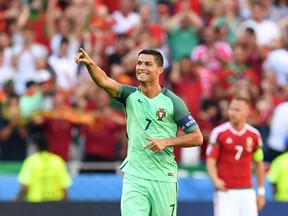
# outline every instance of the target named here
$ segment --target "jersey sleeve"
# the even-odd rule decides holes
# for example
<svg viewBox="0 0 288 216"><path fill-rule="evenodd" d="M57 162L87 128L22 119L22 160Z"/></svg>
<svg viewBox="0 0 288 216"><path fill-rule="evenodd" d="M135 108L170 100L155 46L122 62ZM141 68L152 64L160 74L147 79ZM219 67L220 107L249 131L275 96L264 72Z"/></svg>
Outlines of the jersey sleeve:
<svg viewBox="0 0 288 216"><path fill-rule="evenodd" d="M215 129L214 128L211 132L209 140L209 143L206 150L206 156L209 157L214 158L218 158L219 154L219 144L217 143L218 131Z"/></svg>
<svg viewBox="0 0 288 216"><path fill-rule="evenodd" d="M23 163L23 164L17 179L19 183L23 184L24 185L29 186L31 184L32 180L33 173L30 171L32 171L31 167L30 158L27 158Z"/></svg>
<svg viewBox="0 0 288 216"><path fill-rule="evenodd" d="M121 84L120 87L120 91L119 91L117 96L114 99L123 104L124 106L126 102L126 100L130 94L136 91L137 89L137 87L127 85L123 84Z"/></svg>
<svg viewBox="0 0 288 216"><path fill-rule="evenodd" d="M263 160L264 156L263 149L262 150L263 145L263 141L261 137L261 135L259 131L255 129L255 134L256 136L255 141L256 139L256 144L253 149L253 161L257 162L258 161Z"/></svg>
<svg viewBox="0 0 288 216"><path fill-rule="evenodd" d="M175 97L172 101L173 101L174 109L174 116L175 121L179 127L183 130L184 133L189 133L198 129L198 125L192 116L183 100L179 97Z"/></svg>

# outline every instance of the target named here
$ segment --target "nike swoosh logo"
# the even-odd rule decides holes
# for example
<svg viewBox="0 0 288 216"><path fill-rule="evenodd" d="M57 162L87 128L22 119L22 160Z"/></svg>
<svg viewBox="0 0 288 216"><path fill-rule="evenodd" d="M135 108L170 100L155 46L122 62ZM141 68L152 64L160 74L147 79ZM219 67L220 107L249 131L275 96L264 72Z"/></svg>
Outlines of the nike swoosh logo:
<svg viewBox="0 0 288 216"><path fill-rule="evenodd" d="M138 99L138 102L142 103L144 102L140 99Z"/></svg>

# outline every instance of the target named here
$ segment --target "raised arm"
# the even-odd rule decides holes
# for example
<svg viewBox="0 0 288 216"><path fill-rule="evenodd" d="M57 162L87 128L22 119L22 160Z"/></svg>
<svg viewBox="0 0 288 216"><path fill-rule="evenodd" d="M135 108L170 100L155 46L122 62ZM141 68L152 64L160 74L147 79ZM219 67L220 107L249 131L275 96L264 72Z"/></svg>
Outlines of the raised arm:
<svg viewBox="0 0 288 216"><path fill-rule="evenodd" d="M119 83L107 76L105 72L99 67L96 64L90 57L86 51L83 50L85 49L80 48L80 52L76 55L74 59L77 64L79 63L83 63L86 67L92 79L98 86L102 88L112 97L115 98L120 90L120 83Z"/></svg>

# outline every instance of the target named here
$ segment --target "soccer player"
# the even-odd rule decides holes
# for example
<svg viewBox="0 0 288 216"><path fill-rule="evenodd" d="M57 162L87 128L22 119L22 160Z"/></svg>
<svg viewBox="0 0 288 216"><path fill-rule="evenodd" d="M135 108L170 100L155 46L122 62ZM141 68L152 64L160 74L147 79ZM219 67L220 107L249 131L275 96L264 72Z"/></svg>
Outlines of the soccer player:
<svg viewBox="0 0 288 216"><path fill-rule="evenodd" d="M48 143L45 136L37 133L32 136L32 141L36 148L36 152L25 159L25 160L18 176L18 180L21 185L20 189L16 198L17 202L22 200L30 202L58 201L66 200L68 197L67 189L71 186L72 180L70 176L64 160L59 156L47 151L48 147Z"/></svg>
<svg viewBox="0 0 288 216"><path fill-rule="evenodd" d="M167 89L159 84L159 77L163 71L163 57L161 53L152 49L143 50L139 52L136 67L136 76L140 84L139 88L121 84L110 78L106 74L102 69L98 67L95 63L82 48L75 58L75 63L84 63L95 83L102 88L111 96L123 104L126 112L128 147L127 156L120 168L124 173L121 203L121 210L122 216L149 216L151 212L153 216L175 216L177 213L177 165L174 159L173 147L186 147L201 146L203 139L202 134L197 124L189 112L182 99ZM178 127L186 133L181 136L177 136Z"/></svg>
<svg viewBox="0 0 288 216"><path fill-rule="evenodd" d="M288 179L288 165L287 167L288 161L288 146L286 143L287 147L287 151L278 156L272 161L269 172L268 178L270 182L271 183L275 201L282 202L288 202L288 187L287 183ZM288 136L287 138L287 144L288 142Z"/></svg>
<svg viewBox="0 0 288 216"><path fill-rule="evenodd" d="M214 215L221 216L235 215L240 216L256 216L265 204L265 170L263 161L262 140L259 132L253 127L247 123L250 109L250 100L242 95L235 95L229 106L228 111L229 121L218 126L212 130L206 154L207 158L206 164L208 172L213 182L215 188L214 201ZM252 162L254 161L258 188L257 198L252 181Z"/></svg>

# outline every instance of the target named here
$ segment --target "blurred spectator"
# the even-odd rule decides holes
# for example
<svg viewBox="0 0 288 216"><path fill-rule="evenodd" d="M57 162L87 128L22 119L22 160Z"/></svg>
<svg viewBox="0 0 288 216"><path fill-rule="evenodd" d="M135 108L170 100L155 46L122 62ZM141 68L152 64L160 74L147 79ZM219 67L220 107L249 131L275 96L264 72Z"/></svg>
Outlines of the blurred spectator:
<svg viewBox="0 0 288 216"><path fill-rule="evenodd" d="M77 41L81 43L82 41L82 37L83 31L87 30L89 27L89 19L94 15L92 15L95 9L97 10L99 4L100 5L97 0L96 1L92 0L70 0L68 1L68 6L63 10L62 15L63 16L67 18L71 23L71 27L70 32L71 36L73 35ZM62 36L67 37L67 36L64 35Z"/></svg>
<svg viewBox="0 0 288 216"><path fill-rule="evenodd" d="M181 5L183 7L176 14L171 16L166 22L164 27L167 33L168 38L168 42L170 54L170 58L172 62L180 60L183 56L189 56L193 49L199 42L198 32L204 24L201 19L194 11L190 10L189 1L183 1Z"/></svg>
<svg viewBox="0 0 288 216"><path fill-rule="evenodd" d="M285 152L280 155L272 160L272 161L268 175L268 180L271 182L275 201L284 202L288 202L288 187L287 183L288 177L288 165L287 167L288 161L288 133L287 133L284 141L285 143L286 149L285 147ZM285 107L288 108L288 106Z"/></svg>
<svg viewBox="0 0 288 216"><path fill-rule="evenodd" d="M224 68L219 70L217 78L217 82L215 85L215 94L218 99L226 99L230 100L235 93L235 89L236 85L235 84L240 81L244 82L248 82L252 91L254 99L259 95L259 87L260 81L255 71L248 66L247 62L247 51L243 44L238 43L233 45L233 56L231 60L227 64Z"/></svg>
<svg viewBox="0 0 288 216"><path fill-rule="evenodd" d="M287 113L288 107L288 85L287 83L285 87L286 101L281 103L275 107L272 118L270 128L269 134L267 142L268 146L267 156L266 161L271 162L275 158L284 152L286 148L285 143L285 139L287 138L288 126L288 117Z"/></svg>
<svg viewBox="0 0 288 216"><path fill-rule="evenodd" d="M42 70L37 71L36 75L33 80L27 82L26 87L27 87L25 93L20 96L19 104L21 112L22 117L23 117L27 120L32 120L34 116L34 114L39 112L40 111L50 109L52 108L52 104L50 96L51 92L53 94L55 89L52 76L47 70L42 69Z"/></svg>
<svg viewBox="0 0 288 216"><path fill-rule="evenodd" d="M280 28L282 34L283 40L286 45L286 49L287 48L288 40L288 15L286 16L278 22L278 24Z"/></svg>
<svg viewBox="0 0 288 216"><path fill-rule="evenodd" d="M166 39L166 33L161 25L152 21L151 10L147 3L139 4L138 10L140 17L140 23L133 28L129 31L129 35L131 35L131 40L133 40L135 46L134 48L130 47L130 53L135 55L135 51L137 52L142 49L152 48L156 49L162 53L165 62L164 66L165 72L169 71L169 49L165 43ZM166 78L167 73L163 73L165 75L160 77L164 79L161 80L162 84L164 85ZM129 55L129 58L136 58L129 53L123 60L125 60ZM129 78L136 79L134 75ZM128 63L124 61L124 65ZM130 62L131 67L135 67L131 64ZM138 83L135 79L135 84Z"/></svg>
<svg viewBox="0 0 288 216"><path fill-rule="evenodd" d="M18 96L14 95L7 95L7 101L5 105L1 108L0 123L0 160L5 161L23 161L27 154L27 145L28 131L25 125L25 122L21 115L19 104L19 100Z"/></svg>
<svg viewBox="0 0 288 216"><path fill-rule="evenodd" d="M39 88L39 84L32 80L26 83L26 89L25 93L21 95L19 101L19 105L22 117L23 117L28 120L29 119L32 117L33 112L39 111L41 109L43 100L43 95L41 89Z"/></svg>
<svg viewBox="0 0 288 216"><path fill-rule="evenodd" d="M139 83L135 75L135 65L137 62L137 57L138 49L132 49L122 58L121 65L114 65L111 71L111 76L117 80L119 82L125 83L126 84L135 86L139 86Z"/></svg>
<svg viewBox="0 0 288 216"><path fill-rule="evenodd" d="M184 8L188 6L188 9L194 12L200 16L202 12L202 7L201 9L202 3L202 1L198 0L182 0L178 1L170 1L174 3L173 8L173 12L174 14L180 11Z"/></svg>
<svg viewBox="0 0 288 216"><path fill-rule="evenodd" d="M18 0L11 0L9 1L5 0L1 0L0 3L0 31L8 31L9 29L9 24L11 21L12 20L17 20L21 11L21 2Z"/></svg>
<svg viewBox="0 0 288 216"><path fill-rule="evenodd" d="M114 42L111 47L108 47L106 51L108 56L108 64L110 68L110 73L112 73L113 67L113 66L117 65L118 66L122 64L122 61L124 57L129 51L131 48L131 43L133 43L133 47L135 46L134 43L133 39L128 35L126 34L118 34Z"/></svg>
<svg viewBox="0 0 288 216"><path fill-rule="evenodd" d="M13 61L16 66L17 71L17 75L15 79L15 90L17 94L22 94L25 92L26 86L27 81L33 80L36 74L37 65L39 60L40 62L42 58L47 58L48 54L48 50L45 46L38 43L35 40L34 30L30 27L28 26L24 28L23 33L24 40L22 44L16 47L15 47L13 55Z"/></svg>
<svg viewBox="0 0 288 216"><path fill-rule="evenodd" d="M275 0L270 2L273 4L269 5L269 11L268 18L273 21L278 23L280 21L284 18L288 16L288 1L286 0Z"/></svg>
<svg viewBox="0 0 288 216"><path fill-rule="evenodd" d="M140 4L138 8L138 12L140 17L140 21L139 24L135 25L135 27L131 29L131 34L132 38L136 41L136 46L144 42L149 44L145 47L140 47L142 48L155 47L153 48L160 47L161 47L165 39L165 33L161 26L153 22L152 23L151 10L148 5L144 4ZM143 37L140 37L144 34L147 34L149 38L148 40L146 37L146 41Z"/></svg>
<svg viewBox="0 0 288 216"><path fill-rule="evenodd" d="M73 118L77 118L76 113L72 113L71 106L68 100L67 93L63 91L58 90L53 96L52 100L53 106L52 110L45 111L34 117L33 122L36 126L31 133L36 133L33 131L42 131L48 140L48 150L53 153L58 155L66 161L70 160L70 154L72 142L73 141L72 136L72 131L74 124Z"/></svg>
<svg viewBox="0 0 288 216"><path fill-rule="evenodd" d="M219 107L216 101L212 99L204 99L201 104L201 109L198 115L198 124L201 129L203 136L203 143L201 146L200 155L200 159L202 163L206 163L206 151L210 135L213 128L217 126L221 123L223 123L224 122L220 122L220 112Z"/></svg>
<svg viewBox="0 0 288 216"><path fill-rule="evenodd" d="M232 51L231 47L228 43L221 41L217 41L217 38L215 28L212 26L208 26L204 28L203 27L201 35L202 39L202 44L198 45L193 49L191 53L190 52L192 61L210 70L214 73L216 74L218 73L220 69L222 69L224 65L230 61L232 57Z"/></svg>
<svg viewBox="0 0 288 216"><path fill-rule="evenodd" d="M57 10L57 7L55 2L56 0L52 1L49 1L47 12L47 31L49 36L50 42L51 55L52 54L59 55L60 48L62 39L66 37L69 41L69 45L68 50L69 56L71 56L76 55L74 54L78 52L80 45L80 37L82 34L82 32L77 32L75 26L75 22L74 24L72 19L64 15L63 11L61 11Z"/></svg>
<svg viewBox="0 0 288 216"><path fill-rule="evenodd" d="M171 10L168 3L164 1L165 2L162 2L160 1L157 6L157 15L156 24L157 22L160 26L164 27L166 25L166 21L168 20L171 15Z"/></svg>
<svg viewBox="0 0 288 216"><path fill-rule="evenodd" d="M147 5L149 8L151 12L151 22L155 23L156 22L157 22L158 15L157 10L157 6L158 8L159 1L142 0L136 0L138 8L142 5ZM138 11L139 13L139 10Z"/></svg>
<svg viewBox="0 0 288 216"><path fill-rule="evenodd" d="M136 7L136 3L135 0L123 0L119 1L119 9L114 11L112 14L112 16L116 22L113 26L113 32L117 34L124 34L126 33L137 25L138 25L140 21L140 17L138 13L136 12L135 11Z"/></svg>
<svg viewBox="0 0 288 216"><path fill-rule="evenodd" d="M202 12L201 14L205 23L205 25L209 25L209 23L213 17L218 16L220 13L222 9L221 5L221 1L215 0L202 0L201 3L202 8Z"/></svg>
<svg viewBox="0 0 288 216"><path fill-rule="evenodd" d="M73 57L69 51L70 43L69 38L63 37L60 42L59 53L57 54L53 54L48 57L48 62L51 67L55 72L56 76L56 83L58 87L63 89L67 91L71 91L74 87L76 85L77 79L77 65L72 61Z"/></svg>
<svg viewBox="0 0 288 216"><path fill-rule="evenodd" d="M46 16L47 0L22 0L23 7L20 14L19 13L19 18L17 23L20 28L22 28L27 25L30 25L34 30L35 36L35 40L36 42L44 45L48 48L49 46L49 42L45 24L46 22Z"/></svg>
<svg viewBox="0 0 288 216"><path fill-rule="evenodd" d="M273 21L265 18L267 14L265 8L262 1L252 1L251 4L251 12L252 18L249 19L241 23L237 30L237 34L242 34L245 30L247 28L251 28L255 31L256 35L256 37L257 45L261 47L266 47L270 48L272 42L280 38L281 34L279 26Z"/></svg>
<svg viewBox="0 0 288 216"><path fill-rule="evenodd" d="M210 26L208 25L214 26L213 24L215 20L218 20L221 16L222 18L224 11L224 7L223 2L224 1L220 0L221 1L215 0L209 7L207 12L207 7L205 12L207 13L204 19L205 21L205 26Z"/></svg>
<svg viewBox="0 0 288 216"><path fill-rule="evenodd" d="M237 3L238 1L239 11L239 16L241 20L246 20L251 17L251 13L250 2L252 1L248 0L238 0Z"/></svg>
<svg viewBox="0 0 288 216"><path fill-rule="evenodd" d="M204 83L202 77L200 73L204 74L205 72L209 73L209 71L203 70L192 62L189 56L181 58L179 62L174 62L172 66L171 72L169 76L171 84L173 91L181 97L185 102L189 110L197 121L197 117L200 110L201 105L201 101L203 96L206 92L203 91ZM213 89L213 87L210 88ZM211 87L211 82L210 85Z"/></svg>
<svg viewBox="0 0 288 216"><path fill-rule="evenodd" d="M218 29L218 34L222 35L224 34L225 35L226 33L226 40L223 40L230 44L233 44L236 40L236 34L237 28L239 25L241 21L239 16L238 15L238 7L237 2L229 0L225 0L220 3L214 4L216 5L220 5L221 8L222 6L223 12L220 17L216 18L211 21L211 25L212 25Z"/></svg>
<svg viewBox="0 0 288 216"><path fill-rule="evenodd" d="M266 70L268 71L264 71L264 74L260 84L261 88L261 94L257 99L255 105L256 110L257 108L259 121L258 122L257 128L260 132L263 140L264 145L263 149L266 154L267 148L267 139L271 122L273 111L277 105L285 100L282 89L279 88L275 77L275 73L272 71Z"/></svg>
<svg viewBox="0 0 288 216"><path fill-rule="evenodd" d="M11 65L12 63L13 50L12 45L12 40L11 35L7 32L3 32L5 31L1 32L0 33L0 50L4 50L2 51L3 59L3 64Z"/></svg>
<svg viewBox="0 0 288 216"><path fill-rule="evenodd" d="M276 77L277 83L280 88L284 87L288 82L288 60L287 62L288 56L288 51L285 49L282 38L278 40L275 40L272 48L274 48L269 53L266 60L265 61L263 66L265 71L266 70L270 70L274 72Z"/></svg>
<svg viewBox="0 0 288 216"><path fill-rule="evenodd" d="M97 96L96 108L89 110L93 116L94 122L93 124L83 124L80 128L80 134L83 139L83 161L89 162L94 161L115 161L119 159L124 159L126 155L123 154L126 152L126 142L124 141L125 133L125 118L124 114L111 107L111 100L108 94L104 90L96 88L96 91L93 91ZM87 89L87 91L91 91L91 88Z"/></svg>
<svg viewBox="0 0 288 216"><path fill-rule="evenodd" d="M105 0L105 4L110 9L108 10L112 13L117 10L119 10L119 5L120 1L118 0ZM104 0L93 0L96 2L103 2Z"/></svg>
<svg viewBox="0 0 288 216"><path fill-rule="evenodd" d="M112 27L115 21L109 11L107 6L103 4L100 4L92 10L88 26L83 32L82 38L83 42L83 48L89 53L94 55L98 55L101 59L102 63L102 67L108 70L109 65L108 62L108 58L106 54L106 49L108 49L114 45L114 42L118 36L112 31Z"/></svg>
<svg viewBox="0 0 288 216"><path fill-rule="evenodd" d="M0 89L4 89L3 88L5 85L7 83L14 80L16 76L16 71L14 67L10 64L6 63L6 65L4 61L5 55L4 57L4 52L3 48L0 47L0 78L1 76L0 83Z"/></svg>
<svg viewBox="0 0 288 216"><path fill-rule="evenodd" d="M268 54L270 50L267 48L263 47L259 47L257 44L255 31L251 28L246 28L244 32L239 37L237 41L237 43L243 44L243 45L247 51L247 63L251 69L253 69L257 74L259 80L262 79L263 75L262 69L263 63L267 57Z"/></svg>
<svg viewBox="0 0 288 216"><path fill-rule="evenodd" d="M67 188L72 185L72 181L65 163L60 157L48 151L48 147L47 138L40 134L35 134L32 138L32 142L35 146L36 152L25 159L19 174L18 176L18 180L21 185L15 201L41 202L54 201L62 201L68 199L68 193Z"/></svg>

